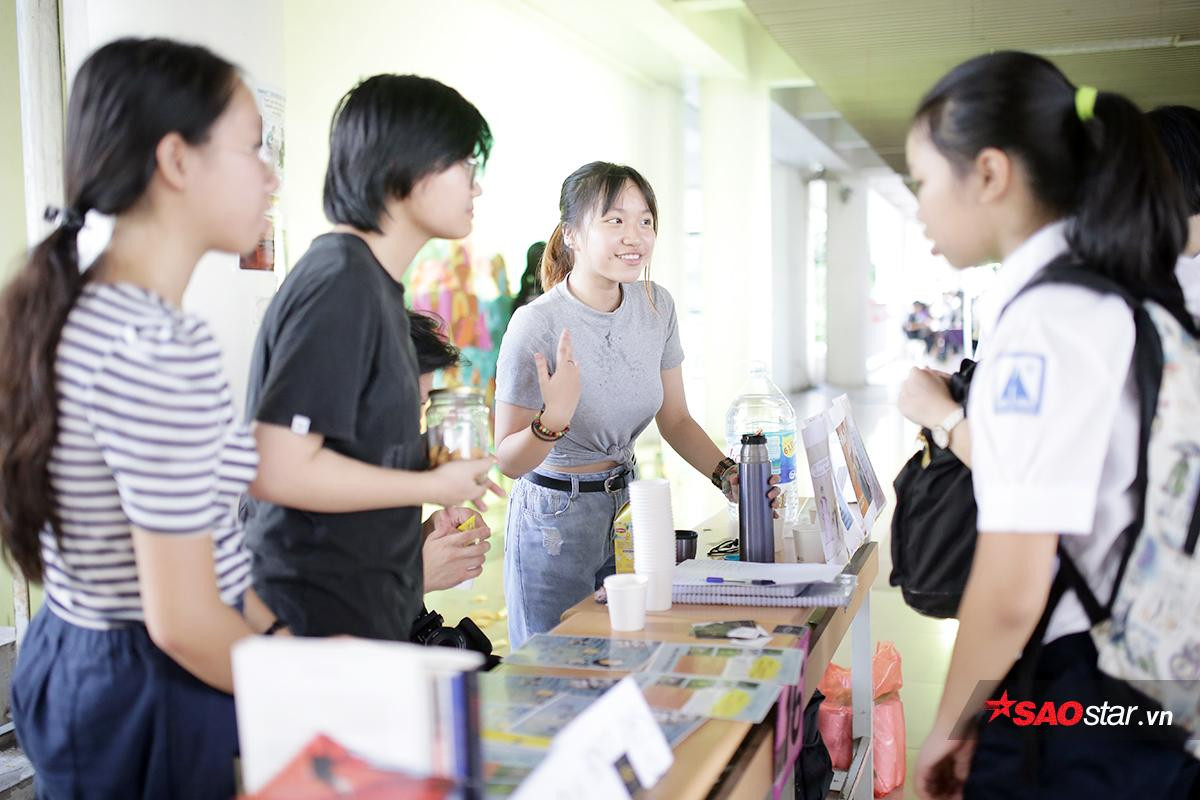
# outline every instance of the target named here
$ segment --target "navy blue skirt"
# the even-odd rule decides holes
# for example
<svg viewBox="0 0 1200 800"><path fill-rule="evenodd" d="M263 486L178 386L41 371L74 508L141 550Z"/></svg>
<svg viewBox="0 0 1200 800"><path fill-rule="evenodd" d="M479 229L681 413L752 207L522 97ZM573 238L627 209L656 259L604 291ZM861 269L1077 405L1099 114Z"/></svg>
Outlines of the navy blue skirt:
<svg viewBox="0 0 1200 800"><path fill-rule="evenodd" d="M144 626L134 625L106 632L74 626L43 607L32 620L21 647L13 679L12 708L18 741L35 768L35 785L38 798L156 798L232 798L234 794L234 764L238 749L233 697L199 681L153 644Z"/></svg>

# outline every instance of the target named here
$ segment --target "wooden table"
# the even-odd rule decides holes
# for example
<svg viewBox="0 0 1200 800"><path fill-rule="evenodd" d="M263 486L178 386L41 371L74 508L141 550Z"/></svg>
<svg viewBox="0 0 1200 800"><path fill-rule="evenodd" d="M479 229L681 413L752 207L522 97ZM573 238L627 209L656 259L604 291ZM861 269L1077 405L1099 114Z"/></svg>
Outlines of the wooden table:
<svg viewBox="0 0 1200 800"><path fill-rule="evenodd" d="M648 614L644 631L618 633L619 637L683 643L697 642L690 634L692 623L737 618L753 619L770 632L777 625L809 626L810 632L809 654L806 662L803 697L806 704L846 633L850 631L854 705L853 732L855 741L854 756L849 772L836 774L831 796L861 800L872 797L871 710L871 649L869 592L878 572L878 546L870 541L860 548L845 570L858 576L857 588L848 607L815 609L743 606L676 605L666 612ZM676 748L673 767L646 796L663 800L682 800L706 798L769 798L773 779L774 713L761 724L715 720L707 721ZM551 633L576 636L612 636L606 607L588 597L564 613L561 622ZM730 534L730 516L723 510L699 525L699 555L702 559L710 546ZM774 637L772 645L788 646L795 640L791 637ZM568 674L563 670L521 668L543 673ZM789 779L784 797L791 797L792 783Z"/></svg>

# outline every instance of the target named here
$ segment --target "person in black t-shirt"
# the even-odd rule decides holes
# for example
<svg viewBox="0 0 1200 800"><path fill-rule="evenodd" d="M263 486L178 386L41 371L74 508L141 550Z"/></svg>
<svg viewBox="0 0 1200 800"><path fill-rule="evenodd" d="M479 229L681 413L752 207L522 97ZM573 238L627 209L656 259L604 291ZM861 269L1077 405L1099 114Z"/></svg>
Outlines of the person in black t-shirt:
<svg viewBox="0 0 1200 800"><path fill-rule="evenodd" d="M361 82L343 98L334 114L323 206L335 229L315 239L273 298L253 348L247 405L254 419L261 466L245 508L247 542L253 554L254 585L268 605L300 636L348 635L405 641L423 602L422 532L451 530L476 512L454 505L471 500L482 511L485 491L503 492L486 477L494 459L453 462L427 471L426 446L420 431L419 369L411 338L401 279L418 250L431 238L463 239L471 230L473 200L481 192L474 174L492 146L490 129L478 110L452 88L418 76L378 75ZM421 525L420 505L426 502L448 506Z"/></svg>

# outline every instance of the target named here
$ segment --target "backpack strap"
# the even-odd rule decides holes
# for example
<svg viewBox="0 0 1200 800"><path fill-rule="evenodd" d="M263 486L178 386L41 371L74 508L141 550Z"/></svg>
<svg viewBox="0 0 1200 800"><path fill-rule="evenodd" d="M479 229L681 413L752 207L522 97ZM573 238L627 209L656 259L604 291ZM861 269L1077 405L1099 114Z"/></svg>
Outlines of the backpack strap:
<svg viewBox="0 0 1200 800"><path fill-rule="evenodd" d="M1044 645L1043 641L1052 615L1067 591L1073 588L1066 574L1060 569L1053 579L1047 601L1042 613L1021 654L1002 683L1010 682L1016 695L1021 698L1032 699L1037 667ZM1026 729L1022 738L1022 777L1028 785L1036 785L1039 766L1039 729L1031 727ZM1064 563L1065 554L1060 543L1058 548L1060 563Z"/></svg>
<svg viewBox="0 0 1200 800"><path fill-rule="evenodd" d="M1135 326L1134 371L1140 409L1139 422L1139 451L1134 495L1142 500L1135 505L1135 518L1122 533L1124 541L1118 569L1108 601L1101 604L1064 548L1059 546L1060 570L1088 614L1091 623L1095 625L1110 617L1113 606L1135 544L1145 522L1145 499L1148 480L1148 449L1151 429L1157 407L1164 360L1161 341L1158 331L1143 302L1120 284L1083 266L1066 254L1049 264L1014 296L1004 308L1001 315L1022 295L1038 286L1052 284L1079 285L1099 293L1117 295L1125 301L1133 315Z"/></svg>

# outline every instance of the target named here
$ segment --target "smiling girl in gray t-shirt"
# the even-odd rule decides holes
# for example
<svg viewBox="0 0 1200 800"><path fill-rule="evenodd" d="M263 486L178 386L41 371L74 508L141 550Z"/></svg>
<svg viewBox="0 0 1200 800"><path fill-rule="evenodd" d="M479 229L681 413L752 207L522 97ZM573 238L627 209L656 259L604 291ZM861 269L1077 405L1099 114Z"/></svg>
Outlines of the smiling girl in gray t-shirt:
<svg viewBox="0 0 1200 800"><path fill-rule="evenodd" d="M560 201L561 218L543 254L541 274L546 293L514 314L502 342L497 369L495 437L500 470L515 479L506 518L505 585L511 648L519 648L529 636L552 628L565 610L593 591L614 568L611 528L615 514L628 499L635 439L654 418L664 439L695 468L728 493L734 467L691 416L685 401L681 365L683 357L674 302L665 289L641 277L653 252L658 222L654 193L644 177L629 167L595 161L580 168L564 181Z"/></svg>

